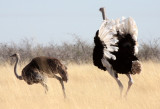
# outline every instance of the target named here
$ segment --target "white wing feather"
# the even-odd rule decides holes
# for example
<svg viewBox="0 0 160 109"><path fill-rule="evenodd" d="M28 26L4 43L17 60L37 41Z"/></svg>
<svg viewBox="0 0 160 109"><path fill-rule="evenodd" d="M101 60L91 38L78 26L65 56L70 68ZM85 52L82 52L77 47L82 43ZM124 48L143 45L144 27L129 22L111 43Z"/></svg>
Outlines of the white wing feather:
<svg viewBox="0 0 160 109"><path fill-rule="evenodd" d="M104 53L104 57L110 59L116 60L116 57L111 53L113 52L117 52L119 48L118 48L117 44L119 40L115 36L117 33L118 30L120 35L125 34L130 34L136 42L136 46L134 47L135 49L135 54L138 53L138 46L137 41L138 31L135 21L130 17L125 19L123 16L122 19L110 20L108 19L103 21L100 27L99 32L99 36L101 41L103 41L106 47L106 49L105 47L103 51Z"/></svg>

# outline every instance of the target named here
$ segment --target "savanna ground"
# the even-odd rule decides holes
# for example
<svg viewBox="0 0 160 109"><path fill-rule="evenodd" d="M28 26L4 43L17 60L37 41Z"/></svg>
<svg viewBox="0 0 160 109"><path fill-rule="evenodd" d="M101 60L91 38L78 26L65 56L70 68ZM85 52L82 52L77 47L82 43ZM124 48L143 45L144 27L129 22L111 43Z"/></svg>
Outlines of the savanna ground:
<svg viewBox="0 0 160 109"><path fill-rule="evenodd" d="M106 72L100 70L91 64L86 64L80 65L72 64L68 65L69 80L68 83L64 83L65 85L67 98L64 99L61 87L59 83L56 79L48 79L49 92L45 94L44 89L40 84L28 85L23 81L18 80L14 75L13 71L13 67L7 64L4 66L0 66L0 109L160 109L160 72L159 67L160 69L160 63L150 61L148 62L142 62L143 70L141 74L137 75L133 75L134 83L129 93L127 98L120 98L119 93L119 89L117 84L115 80ZM119 75L121 80L124 85L124 89L123 94L125 93L127 86L128 82L128 78L124 75ZM18 66L19 75L21 70L25 66Z"/></svg>

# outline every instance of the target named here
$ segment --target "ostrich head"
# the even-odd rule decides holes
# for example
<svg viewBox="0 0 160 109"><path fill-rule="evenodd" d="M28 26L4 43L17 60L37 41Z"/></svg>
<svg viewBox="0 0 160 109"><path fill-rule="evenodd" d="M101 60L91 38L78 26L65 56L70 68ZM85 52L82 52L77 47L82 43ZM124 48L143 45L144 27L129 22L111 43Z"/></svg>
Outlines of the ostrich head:
<svg viewBox="0 0 160 109"><path fill-rule="evenodd" d="M19 59L20 59L20 55L17 53L14 54L9 57L15 57Z"/></svg>
<svg viewBox="0 0 160 109"><path fill-rule="evenodd" d="M63 80L63 81L67 82L68 80L68 76L67 67L64 65L60 65L62 66L57 69L59 69L59 73Z"/></svg>

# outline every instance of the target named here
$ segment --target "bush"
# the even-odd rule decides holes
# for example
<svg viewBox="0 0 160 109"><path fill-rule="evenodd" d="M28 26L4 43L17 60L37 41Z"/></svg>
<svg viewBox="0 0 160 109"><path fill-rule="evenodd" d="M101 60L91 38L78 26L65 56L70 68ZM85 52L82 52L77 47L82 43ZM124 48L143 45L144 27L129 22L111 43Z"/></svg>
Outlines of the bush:
<svg viewBox="0 0 160 109"><path fill-rule="evenodd" d="M40 44L35 44L35 42L31 39L24 39L19 43L17 44L13 42L9 44L5 43L1 43L0 46L0 64L2 64L6 62L12 64L16 61L12 59L9 56L17 52L18 53L20 54L21 58L20 63L22 64L26 62L31 61L31 59L37 56L41 56L54 57L58 59L67 63L73 62L78 64L87 63L92 63L92 55L94 44L89 44L86 42L75 36L74 43L67 43L65 42L60 45L55 44L51 43L46 46L44 46ZM150 43L144 43L144 42L139 45L139 52L138 56L142 61L149 60L159 61L160 59L160 53L159 38L158 40L154 40L149 42Z"/></svg>
<svg viewBox="0 0 160 109"><path fill-rule="evenodd" d="M11 55L15 53L19 53L21 57L20 63L22 64L26 62L26 61L30 61L33 58L37 56L41 56L54 57L63 61L68 62L66 63L73 62L78 64L85 63L90 63L92 60L92 50L93 46L92 46L86 42L79 39L80 38L75 38L75 43L67 43L65 42L60 45L55 44L51 44L51 43L46 46L44 46L40 44L35 44L33 40L25 39L23 40L19 43L18 44L14 43L7 44L5 43L0 44L0 64L2 64L5 62L9 62L7 63L14 64L12 63L16 60L11 59L10 56Z"/></svg>
<svg viewBox="0 0 160 109"><path fill-rule="evenodd" d="M140 59L144 61L144 60L148 60L159 61L160 59L160 49L159 42L160 40L158 39L154 40L153 40L148 43L144 43L144 42L140 44L139 50L139 54L138 55Z"/></svg>

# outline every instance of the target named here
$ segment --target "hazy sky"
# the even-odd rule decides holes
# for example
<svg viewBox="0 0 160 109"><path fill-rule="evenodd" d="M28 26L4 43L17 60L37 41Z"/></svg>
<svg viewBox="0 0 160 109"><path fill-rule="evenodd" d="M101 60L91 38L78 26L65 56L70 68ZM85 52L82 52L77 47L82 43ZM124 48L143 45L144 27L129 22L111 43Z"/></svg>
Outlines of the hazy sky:
<svg viewBox="0 0 160 109"><path fill-rule="evenodd" d="M102 22L102 17L99 11L99 7L105 7L107 12L107 17L110 19L114 19L119 18L122 16L128 17L130 16L134 18L137 24L139 31L139 36L138 41L148 41L160 37L159 29L160 21L160 0L0 0L0 43L8 43L12 41L16 43L25 38L33 38L36 42L46 44L50 42L59 43L66 41L71 43L73 40L73 36L70 34L76 34L82 39L88 42L93 43L93 38L97 29L98 29Z"/></svg>

